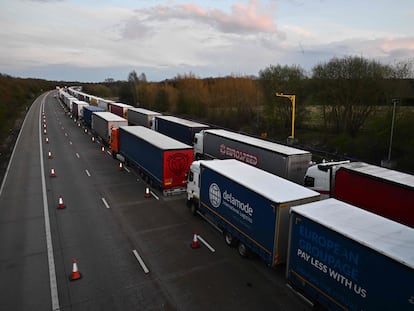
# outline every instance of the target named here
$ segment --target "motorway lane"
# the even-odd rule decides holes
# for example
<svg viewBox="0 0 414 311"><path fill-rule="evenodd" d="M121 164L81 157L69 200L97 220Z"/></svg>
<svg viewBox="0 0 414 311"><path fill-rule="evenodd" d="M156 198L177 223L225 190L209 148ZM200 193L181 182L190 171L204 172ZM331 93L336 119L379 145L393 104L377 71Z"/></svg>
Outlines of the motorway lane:
<svg viewBox="0 0 414 311"><path fill-rule="evenodd" d="M0 197L0 269L1 273L0 282L0 310L21 310L25 309L40 310L51 310L49 276L48 278L47 250L45 240L45 231L43 208L43 200L41 184L41 174L39 146L39 110L42 96L35 101L29 110L18 139Z"/></svg>
<svg viewBox="0 0 414 311"><path fill-rule="evenodd" d="M132 172L118 171L118 162L106 153L101 153L101 145L92 142L90 133L86 134L69 118L53 96L46 97L45 106L49 144L42 144L45 165L46 183L60 307L61 310L247 310L308 310L306 306L285 287L284 267L270 269L259 260L243 260L238 256L237 251L226 246L221 235L199 217L193 217L185 206L185 196L163 197L155 190L160 200L144 198L145 184ZM10 309L28 309L51 310L49 283L42 208L34 210L13 203L14 208L0 213L1 254L9 252L16 240L4 238L14 226L2 226L12 221L19 221L19 229L12 232L14 236L24 235L32 240L24 243L25 253L19 252L1 260L0 264L8 277L17 279L11 288L2 280L0 290L12 294L7 298L0 298L0 307L6 306ZM32 199L37 196L36 206L42 205L39 182L32 181L25 173L19 180L31 181L25 189ZM212 254L205 245L194 251L190 246L194 229L215 248L216 252ZM12 190L8 185L6 195L0 196L0 206L23 199L17 190ZM68 278L72 267L72 257L77 259L83 278L71 283ZM138 251L150 271L146 275L132 253L133 248ZM67 209L57 210L58 195L63 196ZM39 158L33 157L31 165L39 170ZM55 167L57 178L48 177L51 167ZM36 121L31 129L27 130L25 136L36 132ZM19 172L9 176L14 183L19 179ZM29 215L35 219L34 225L26 220ZM26 264L14 267L22 258ZM32 148L26 142L26 155ZM54 158L48 159L47 154L50 149ZM109 209L103 204L103 197L109 205ZM29 118L39 118L38 114Z"/></svg>
<svg viewBox="0 0 414 311"><path fill-rule="evenodd" d="M48 169L54 166L57 176L47 181L49 200L56 208L59 194L63 196L66 209L62 210L54 209L51 213L55 250L57 275L61 310L126 310L146 307L150 305L155 309L168 308L169 302L163 296L158 294L157 284L152 282L139 266L132 252L133 247L112 214L111 209L107 209L102 200L103 197L111 205L113 198L107 189L113 186L122 187L131 193L135 193L136 177L128 177L125 172L119 172L117 164L107 153L102 153L98 144L91 141L91 136L87 134L65 115L61 106L52 98L45 106L49 139L49 144L45 147L51 150L54 159L47 159ZM71 259L76 257L83 279L70 283L68 276L72 267ZM144 200L142 191L139 200Z"/></svg>

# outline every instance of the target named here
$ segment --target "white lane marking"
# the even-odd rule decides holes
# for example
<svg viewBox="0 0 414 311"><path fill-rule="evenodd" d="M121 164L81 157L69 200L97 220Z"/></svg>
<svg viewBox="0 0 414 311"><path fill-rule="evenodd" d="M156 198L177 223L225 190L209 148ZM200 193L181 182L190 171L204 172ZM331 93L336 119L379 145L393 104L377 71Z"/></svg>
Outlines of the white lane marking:
<svg viewBox="0 0 414 311"><path fill-rule="evenodd" d="M112 155L110 151L108 149L107 152L109 155Z"/></svg>
<svg viewBox="0 0 414 311"><path fill-rule="evenodd" d="M79 158L80 158L80 157L79 153L76 153L76 157Z"/></svg>
<svg viewBox="0 0 414 311"><path fill-rule="evenodd" d="M206 241L199 235L197 235L197 238L206 246L210 249L210 251L214 253L215 251L215 249Z"/></svg>
<svg viewBox="0 0 414 311"><path fill-rule="evenodd" d="M69 141L69 144L72 145L72 141Z"/></svg>
<svg viewBox="0 0 414 311"><path fill-rule="evenodd" d="M47 197L45 181L44 169L43 152L42 145L41 122L41 118L39 121L39 145L40 153L41 175L42 186L43 202L44 212L45 226L46 236L47 250L49 270L50 287L51 293L52 306L52 310L56 311L60 310L58 294L57 285L54 257L52 239L51 235L50 222ZM42 99L41 106L41 110L44 109L46 95Z"/></svg>
<svg viewBox="0 0 414 311"><path fill-rule="evenodd" d="M66 138L68 135L66 132L65 134Z"/></svg>
<svg viewBox="0 0 414 311"><path fill-rule="evenodd" d="M145 274L149 273L149 270L145 264L141 257L135 249L132 251L142 268Z"/></svg>
<svg viewBox="0 0 414 311"><path fill-rule="evenodd" d="M106 200L104 200L106 199L102 197L101 199L106 208L109 209L110 207Z"/></svg>
<svg viewBox="0 0 414 311"><path fill-rule="evenodd" d="M92 176L91 175L87 169L85 171L88 177Z"/></svg>
<svg viewBox="0 0 414 311"><path fill-rule="evenodd" d="M130 172L130 171L125 165L124 168L129 174Z"/></svg>
<svg viewBox="0 0 414 311"><path fill-rule="evenodd" d="M150 193L152 196L158 200L159 200L159 198L151 189Z"/></svg>

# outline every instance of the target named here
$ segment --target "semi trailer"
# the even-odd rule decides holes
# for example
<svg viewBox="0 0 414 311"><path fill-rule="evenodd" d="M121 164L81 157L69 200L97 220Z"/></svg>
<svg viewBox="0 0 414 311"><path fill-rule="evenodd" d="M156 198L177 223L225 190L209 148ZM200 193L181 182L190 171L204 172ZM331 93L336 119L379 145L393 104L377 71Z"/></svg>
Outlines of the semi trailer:
<svg viewBox="0 0 414 311"><path fill-rule="evenodd" d="M144 126L148 128L152 128L152 125L154 121L155 116L161 116L161 113L160 113L142 108L129 108L128 111L128 121L129 125L133 125Z"/></svg>
<svg viewBox="0 0 414 311"><path fill-rule="evenodd" d="M329 194L333 197L359 207L414 228L414 176L412 175L381 167L361 162L354 162L348 163L344 162L334 163L331 166L329 161L328 163L315 166L309 168L305 178L305 186L322 193Z"/></svg>
<svg viewBox="0 0 414 311"><path fill-rule="evenodd" d="M128 126L127 120L119 116L109 112L104 112L93 112L92 116L91 129L101 137L105 144L109 144L111 136L111 132L113 128L118 128L121 126Z"/></svg>
<svg viewBox="0 0 414 311"><path fill-rule="evenodd" d="M286 274L289 285L315 305L321 306L328 310L413 310L414 306L414 229L336 199L331 198L291 208L290 224L289 245Z"/></svg>
<svg viewBox="0 0 414 311"><path fill-rule="evenodd" d="M251 165L299 184L303 184L303 179L312 159L311 153L306 151L250 136L221 129L208 129L195 134L194 145L194 150L196 159L222 159L233 158Z"/></svg>
<svg viewBox="0 0 414 311"><path fill-rule="evenodd" d="M286 261L288 234L289 209L293 206L319 200L319 193L234 159L226 159L224 160L202 160L193 162L190 168L187 189L187 203L194 214L198 212L202 214L222 232L226 243L230 246L237 246L240 256L246 256L251 252L256 254L270 266L274 266Z"/></svg>
<svg viewBox="0 0 414 311"><path fill-rule="evenodd" d="M168 116L160 115L155 117L153 127L156 131L171 137L188 145L193 145L193 142L195 134L204 129L210 128L208 125L184 119L173 116Z"/></svg>
<svg viewBox="0 0 414 311"><path fill-rule="evenodd" d="M164 195L169 195L182 193L186 193L187 176L193 157L193 152L192 147L162 134L142 126L122 126L117 129L112 129L111 146L113 156L126 163L137 167L143 176L150 184L154 184L162 190Z"/></svg>

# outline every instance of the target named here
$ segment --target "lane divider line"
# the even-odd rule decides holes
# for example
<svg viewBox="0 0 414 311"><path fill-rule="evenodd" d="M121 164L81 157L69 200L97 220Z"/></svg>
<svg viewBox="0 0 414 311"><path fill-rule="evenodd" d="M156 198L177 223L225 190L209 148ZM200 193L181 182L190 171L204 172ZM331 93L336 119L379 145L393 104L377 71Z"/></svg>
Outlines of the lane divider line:
<svg viewBox="0 0 414 311"><path fill-rule="evenodd" d="M144 272L144 273L148 274L149 272L149 270L145 264L141 257L135 249L132 251L134 255L138 261L140 265Z"/></svg>
<svg viewBox="0 0 414 311"><path fill-rule="evenodd" d="M206 241L199 235L197 235L198 239L208 248L209 248L210 251L214 253L215 251L215 249Z"/></svg>
<svg viewBox="0 0 414 311"><path fill-rule="evenodd" d="M48 205L45 178L44 170L43 151L42 144L41 121L41 117L39 120L39 145L40 153L41 175L42 187L43 203L44 211L45 229L46 237L47 251L49 270L49 275L51 295L52 306L52 310L56 311L60 310L58 294L57 285L54 256L50 225L50 221ZM42 98L42 101L40 107L40 111L44 111L44 106L47 95Z"/></svg>
<svg viewBox="0 0 414 311"><path fill-rule="evenodd" d="M88 177L92 176L91 175L87 169L85 171Z"/></svg>
<svg viewBox="0 0 414 311"><path fill-rule="evenodd" d="M79 158L80 158L80 157L79 153L76 153L76 157Z"/></svg>
<svg viewBox="0 0 414 311"><path fill-rule="evenodd" d="M129 174L130 172L130 171L125 165L124 168Z"/></svg>
<svg viewBox="0 0 414 311"><path fill-rule="evenodd" d="M155 199L159 200L159 197L151 190L150 189L150 193Z"/></svg>
<svg viewBox="0 0 414 311"><path fill-rule="evenodd" d="M109 209L110 207L105 198L103 196L101 199L106 208Z"/></svg>

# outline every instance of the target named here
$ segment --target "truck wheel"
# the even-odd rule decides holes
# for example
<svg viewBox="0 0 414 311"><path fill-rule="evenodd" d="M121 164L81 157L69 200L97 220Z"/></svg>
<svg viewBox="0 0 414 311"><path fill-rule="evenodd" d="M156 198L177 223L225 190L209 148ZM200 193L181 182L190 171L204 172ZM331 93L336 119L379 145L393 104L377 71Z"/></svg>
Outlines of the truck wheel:
<svg viewBox="0 0 414 311"><path fill-rule="evenodd" d="M247 258L248 256L249 251L245 244L241 242L240 241L238 245L238 249L239 255L243 258Z"/></svg>
<svg viewBox="0 0 414 311"><path fill-rule="evenodd" d="M226 231L224 231L224 238L225 242L228 246L233 247L235 244L236 240L232 235L230 232Z"/></svg>

